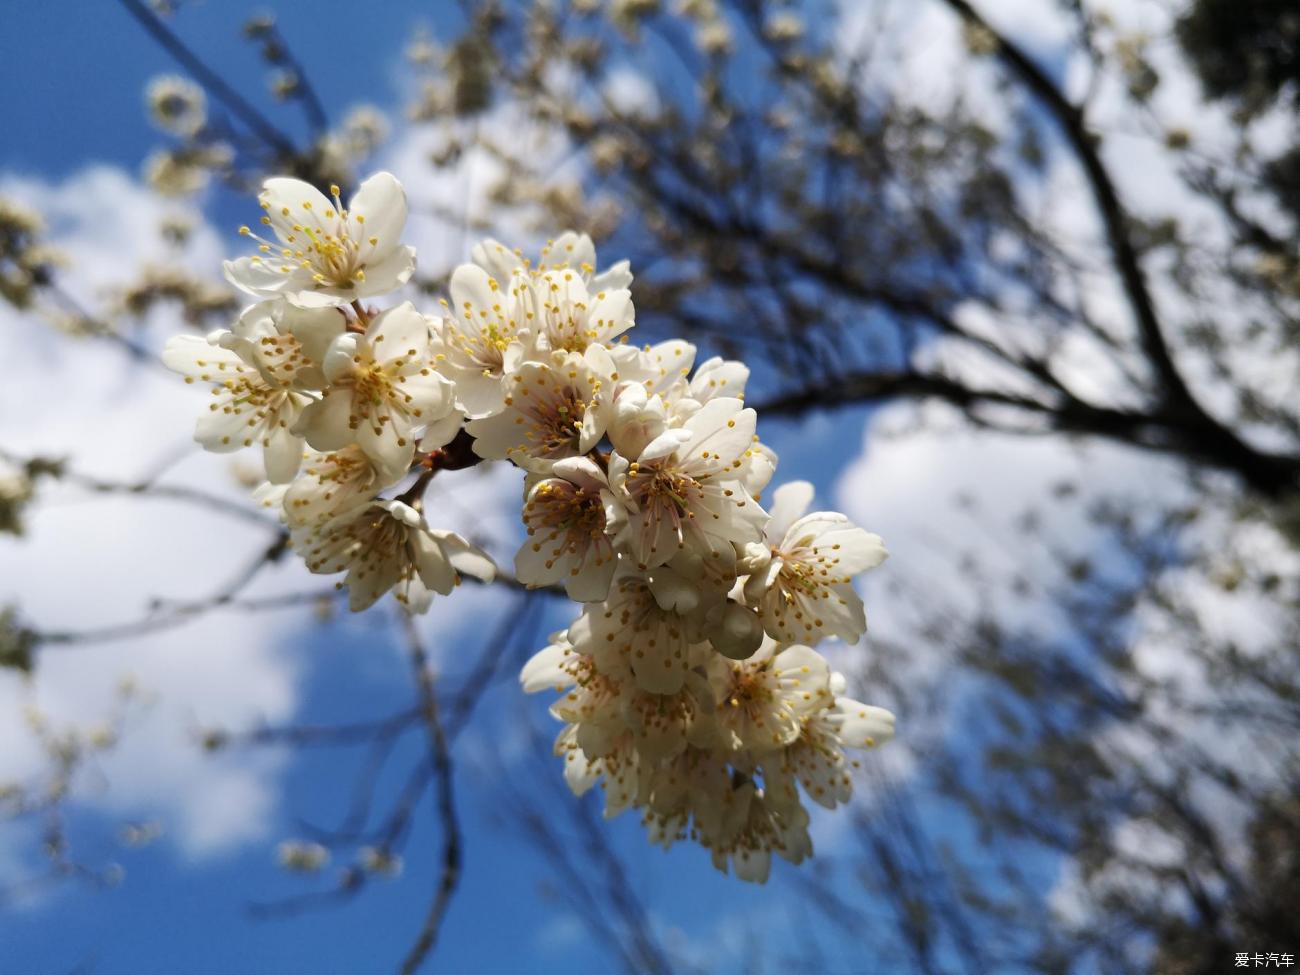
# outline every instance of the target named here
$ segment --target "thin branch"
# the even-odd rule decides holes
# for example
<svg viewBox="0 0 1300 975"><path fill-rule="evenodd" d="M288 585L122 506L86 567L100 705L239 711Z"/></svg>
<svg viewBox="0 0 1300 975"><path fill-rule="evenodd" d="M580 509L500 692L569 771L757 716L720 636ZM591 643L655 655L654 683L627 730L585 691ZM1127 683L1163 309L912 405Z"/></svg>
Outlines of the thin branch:
<svg viewBox="0 0 1300 975"><path fill-rule="evenodd" d="M530 639L534 624L534 610L542 605L531 598L532 591L526 590L505 609L496 628L486 642L473 670L465 677L455 695L446 704L448 735L453 739L463 730L486 689L511 654L518 642Z"/></svg>
<svg viewBox="0 0 1300 975"><path fill-rule="evenodd" d="M128 12L155 40L160 46L188 71L216 98L224 104L253 132L270 147L286 158L295 157L297 150L293 143L282 133L258 110L233 88L215 71L206 64L140 0L119 0Z"/></svg>
<svg viewBox="0 0 1300 975"><path fill-rule="evenodd" d="M275 24L271 25L271 39L277 45L280 61L293 75L297 84L297 99L302 105L314 135L319 137L327 130L329 125L327 113L321 100L302 65L294 54L283 34Z"/></svg>
<svg viewBox="0 0 1300 975"><path fill-rule="evenodd" d="M247 587L266 566L279 560L288 549L288 532L281 532L276 539L245 566L234 579L211 596L197 601L158 605L168 607L165 615L148 617L136 621L83 630L53 631L36 631L31 635L39 646L66 645L106 642L143 636L170 629L216 608L232 603L235 597Z"/></svg>
<svg viewBox="0 0 1300 975"><path fill-rule="evenodd" d="M278 528L277 522L256 509L198 488L179 485L158 485L150 478L134 481L115 481L60 468L52 477L101 494L120 494L169 499L203 506L219 513L250 522L264 528ZM40 456L24 457L0 447L0 460L15 466L24 467L35 462L50 461Z"/></svg>
<svg viewBox="0 0 1300 975"><path fill-rule="evenodd" d="M400 969L402 975L411 975L420 969L435 947L442 923L459 882L462 866L462 838L455 806L453 766L450 751L440 718L437 697L427 655L413 618L409 614L401 613L408 643L409 654L421 706L421 715L428 733L431 765L434 773L436 811L442 827L442 870L437 888L424 922Z"/></svg>
<svg viewBox="0 0 1300 975"><path fill-rule="evenodd" d="M381 719L334 725L307 725L261 726L242 732L225 735L224 742L234 746L254 746L270 744L285 744L295 746L341 746L385 740L401 733L419 717L417 709L407 709Z"/></svg>
<svg viewBox="0 0 1300 975"><path fill-rule="evenodd" d="M75 317L79 326L84 329L93 337L103 339L118 345L134 362L163 370L168 369L154 352L90 313L73 295L55 281L51 281L45 285L44 290L68 313Z"/></svg>
<svg viewBox="0 0 1300 975"><path fill-rule="evenodd" d="M1262 491L1282 491L1300 475L1300 456L1267 453L1249 448L1248 462L1241 452L1181 417L1160 412L1139 412L1093 405L1077 399L1066 399L1054 404L1011 393L974 388L947 376L917 372L865 372L848 374L829 386L821 385L791 391L754 406L760 416L798 416L819 409L834 409L845 405L879 403L901 398L942 400L957 407L975 422L1008 433L1071 433L1098 436L1128 445L1158 451L1237 474ZM1009 408L1042 420L1042 427L989 422L979 415L980 407Z"/></svg>

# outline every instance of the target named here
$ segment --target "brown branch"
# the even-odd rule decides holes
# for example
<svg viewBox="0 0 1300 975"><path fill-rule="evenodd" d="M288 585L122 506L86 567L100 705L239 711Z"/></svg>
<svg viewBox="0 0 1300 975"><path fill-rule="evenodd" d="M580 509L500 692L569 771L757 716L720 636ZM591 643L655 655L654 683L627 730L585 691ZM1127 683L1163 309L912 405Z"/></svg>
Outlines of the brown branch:
<svg viewBox="0 0 1300 975"><path fill-rule="evenodd" d="M1133 315L1145 355L1159 383L1162 404L1194 432L1191 437L1216 464L1238 473L1251 487L1266 495L1275 496L1295 492L1300 465L1295 458L1278 459L1257 450L1207 412L1190 390L1171 355L1137 251L1130 234L1131 223L1116 186L1100 154L1098 138L1088 129L1082 109L1071 102L1037 63L1013 41L994 29L967 0L942 0L963 21L995 38L999 60L1026 86L1053 117L1083 169L1101 219L1111 257Z"/></svg>
<svg viewBox="0 0 1300 975"><path fill-rule="evenodd" d="M167 369L157 354L92 314L74 296L51 278L44 286L44 290L67 313L74 317L78 326L91 337L106 340L119 346L134 362L158 369Z"/></svg>
<svg viewBox="0 0 1300 975"><path fill-rule="evenodd" d="M973 388L954 378L905 370L901 372L864 372L847 375L830 386L818 385L788 392L753 405L760 416L797 416L818 409L833 409L852 404L873 404L898 399L937 399L957 407L978 424L1011 433L1060 432L1098 436L1123 444L1161 452L1237 474L1262 491L1265 485L1274 485L1280 493L1300 475L1300 457L1250 450L1250 476L1242 465L1242 455L1180 416L1158 412L1145 413L1098 406L1068 397L1053 404L1002 391ZM978 415L979 407L1010 408L1044 421L1042 428L989 422Z"/></svg>
<svg viewBox="0 0 1300 975"><path fill-rule="evenodd" d="M453 765L448 743L440 718L437 697L427 655L413 619L409 614L402 613L402 622L407 636L410 659L420 702L421 716L428 733L431 765L434 774L436 811L442 827L442 869L438 885L424 922L400 969L401 975L411 975L420 969L435 947L441 926L460 879L462 867L462 838L455 806Z"/></svg>
<svg viewBox="0 0 1300 975"><path fill-rule="evenodd" d="M1169 400L1180 407L1193 402L1191 394L1177 369L1163 335L1150 291L1135 248L1129 235L1129 219L1113 181L1100 156L1097 137L1087 129L1083 112L1066 98L1044 71L1016 44L993 28L966 0L942 0L969 25L986 32L996 40L999 58L1033 93L1055 119L1083 168L1104 225L1108 245L1134 315L1145 350Z"/></svg>
<svg viewBox="0 0 1300 975"><path fill-rule="evenodd" d="M282 64L293 76L297 85L296 98L302 106L314 136L318 138L325 133L329 125L327 112L307 73L298 59L294 54L287 40L273 20L269 27L269 42L274 45L276 58L266 58L273 63Z"/></svg>

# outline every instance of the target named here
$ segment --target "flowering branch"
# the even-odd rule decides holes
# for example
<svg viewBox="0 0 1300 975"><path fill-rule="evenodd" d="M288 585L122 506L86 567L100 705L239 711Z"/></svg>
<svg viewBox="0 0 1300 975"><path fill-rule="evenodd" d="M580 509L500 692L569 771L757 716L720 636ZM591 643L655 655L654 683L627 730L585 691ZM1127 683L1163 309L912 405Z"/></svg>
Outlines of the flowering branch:
<svg viewBox="0 0 1300 975"><path fill-rule="evenodd" d="M452 274L442 316L423 316L410 301L379 311L369 302L406 284L414 270L414 250L400 242L408 205L398 180L383 172L364 181L346 206L336 185L327 196L298 179L267 179L260 199L262 232L241 228L257 252L224 265L230 282L256 299L229 331L169 340L162 359L187 379L213 385L195 437L213 452L261 446L267 477L255 497L281 511L290 542L313 573L343 573L352 611L365 610L391 591L406 610L419 614L467 576L492 582L498 569L479 547L428 522L422 497L436 473L504 459L524 471L524 541L515 558L516 578L527 587L561 587L583 613L522 668L524 690L562 692L551 713L567 724L557 743L569 786L579 795L600 782L608 814L640 807L652 841L668 845L689 835L711 850L715 866L759 883L768 877L772 852L796 864L812 853L802 794L831 809L849 798L852 787L844 747L871 748L892 735L893 715L845 697L846 683L811 646L829 636L856 643L865 631L864 608L851 580L886 559L883 541L834 512L810 512L812 486L796 480L773 492L770 512L759 504L778 460L756 435L757 414L743 403L748 367L716 357L695 366L695 347L678 339L638 348L626 341L636 322L627 261L599 272L591 238L570 232L547 244L536 263L489 238ZM415 966L433 941L459 869L459 848L447 847L443 883L410 963ZM450 772L428 692L425 706L443 811L450 800Z"/></svg>

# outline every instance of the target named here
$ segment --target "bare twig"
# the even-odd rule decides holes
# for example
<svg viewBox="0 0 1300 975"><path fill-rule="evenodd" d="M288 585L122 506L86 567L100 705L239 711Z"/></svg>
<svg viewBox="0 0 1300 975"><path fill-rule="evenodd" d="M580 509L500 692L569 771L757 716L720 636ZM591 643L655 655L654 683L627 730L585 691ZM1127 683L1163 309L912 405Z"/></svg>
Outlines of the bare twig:
<svg viewBox="0 0 1300 975"><path fill-rule="evenodd" d="M276 539L253 559L228 583L211 596L192 602L181 602L168 605L166 614L125 623L84 630L54 631L38 631L33 634L36 644L44 646L81 644L106 642L148 635L178 626L213 609L230 604L238 594L246 588L267 565L279 560L287 549L289 537L287 532L281 532Z"/></svg>
<svg viewBox="0 0 1300 975"><path fill-rule="evenodd" d="M286 158L292 158L297 152L295 145L259 111L204 62L140 0L119 0L128 12L155 40L162 48L195 77L210 94L226 106L255 134L270 148Z"/></svg>
<svg viewBox="0 0 1300 975"><path fill-rule="evenodd" d="M400 967L401 975L410 975L420 969L435 947L442 923L459 882L462 866L462 838L455 806L453 765L449 747L440 718L437 697L426 651L413 619L409 614L402 613L402 621L408 642L409 654L420 702L422 718L428 733L430 752L429 758L434 773L436 810L442 829L442 869L436 891L421 929Z"/></svg>
<svg viewBox="0 0 1300 975"><path fill-rule="evenodd" d="M19 467L33 463L44 462L58 464L59 470L52 477L97 493L143 496L181 501L206 507L216 512L253 523L265 528L278 528L277 522L259 510L202 489L179 485L159 485L151 477L134 481L117 481L64 469L61 462L37 456L26 457L0 447L0 460Z"/></svg>

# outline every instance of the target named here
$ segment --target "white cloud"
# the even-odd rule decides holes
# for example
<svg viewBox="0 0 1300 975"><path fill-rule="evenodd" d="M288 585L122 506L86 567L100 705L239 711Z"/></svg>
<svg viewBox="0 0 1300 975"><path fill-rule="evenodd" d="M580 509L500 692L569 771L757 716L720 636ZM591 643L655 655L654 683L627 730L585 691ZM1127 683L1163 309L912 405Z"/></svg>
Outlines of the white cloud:
<svg viewBox="0 0 1300 975"><path fill-rule="evenodd" d="M510 176L498 153L484 147L490 144L508 157L524 159L552 185L580 175L583 164L553 127L541 126L518 105L506 99L473 121L452 119L436 124L405 127L379 154L374 168L391 170L405 185L411 212L404 239L417 248L422 273L445 273L467 260L471 246L489 234L509 244L534 252L545 239L569 228L548 228L540 232L533 222L541 216L536 208L505 207L494 201L494 189ZM449 155L453 161L434 166L430 159Z"/></svg>
<svg viewBox="0 0 1300 975"><path fill-rule="evenodd" d="M222 612L167 632L105 644L43 648L30 686L11 671L0 674L0 780L22 780L40 771L42 759L21 717L24 704L33 703L55 727L87 728L102 723L114 712L119 681L130 676L152 703L132 710L122 742L98 764L103 777L83 800L116 816L161 816L186 855L204 855L263 834L276 805L279 758L269 752L247 759L204 757L191 734L201 725L285 720L297 706L296 666L289 651L296 621ZM189 600L204 597L234 575L271 540L266 530L175 502L100 495L46 482L22 540L0 542L0 602L16 602L25 619L38 630L78 630L141 618L151 598ZM169 458L191 449L191 426L200 404L194 390L159 370L135 364L106 343L62 337L34 317L0 311L5 358L0 444L19 454L67 457L73 469L115 480L135 480ZM108 289L131 280L141 264L168 256L157 227L171 208L119 170L96 166L55 185L31 179L0 178L0 192L44 212L54 244L70 256L67 288L91 309L100 305ZM244 497L224 459L195 453L164 475L166 483L191 485L236 499ZM220 265L218 234L199 222L181 262L210 276ZM176 330L175 318L159 308L144 330L144 338ZM303 585L305 574L289 566L268 575L267 586Z"/></svg>

